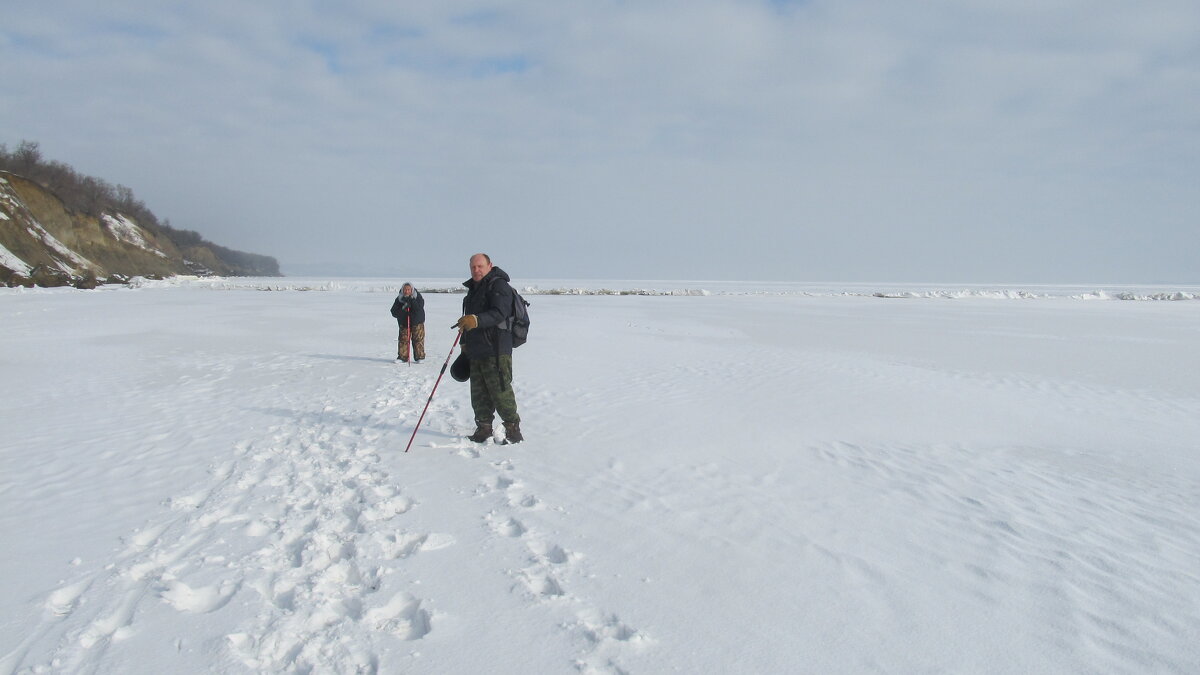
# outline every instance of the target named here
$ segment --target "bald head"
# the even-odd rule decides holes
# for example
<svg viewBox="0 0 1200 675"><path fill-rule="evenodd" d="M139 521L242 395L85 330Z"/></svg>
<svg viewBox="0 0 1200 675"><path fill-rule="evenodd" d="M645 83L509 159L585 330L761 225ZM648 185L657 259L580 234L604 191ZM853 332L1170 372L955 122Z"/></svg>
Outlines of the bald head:
<svg viewBox="0 0 1200 675"><path fill-rule="evenodd" d="M472 281L480 282L493 268L489 255L482 253L477 253L472 256L469 263Z"/></svg>

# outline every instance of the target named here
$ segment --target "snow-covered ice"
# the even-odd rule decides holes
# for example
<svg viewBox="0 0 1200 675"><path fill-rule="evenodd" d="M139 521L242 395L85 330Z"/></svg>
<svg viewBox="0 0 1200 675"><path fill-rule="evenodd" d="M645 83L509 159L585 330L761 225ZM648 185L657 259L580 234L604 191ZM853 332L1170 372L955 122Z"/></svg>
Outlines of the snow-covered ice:
<svg viewBox="0 0 1200 675"><path fill-rule="evenodd" d="M526 443L473 445L469 389L445 376L409 454L403 452L451 344L461 295L427 292L428 360L412 366L394 362L396 327L388 312L398 281L207 279L99 289L0 289L0 363L6 399L0 414L0 673L78 672L363 673L1200 672L1200 288L997 287L516 281L532 304L531 341L516 353L516 384ZM459 280L418 280L417 287L452 290Z"/></svg>

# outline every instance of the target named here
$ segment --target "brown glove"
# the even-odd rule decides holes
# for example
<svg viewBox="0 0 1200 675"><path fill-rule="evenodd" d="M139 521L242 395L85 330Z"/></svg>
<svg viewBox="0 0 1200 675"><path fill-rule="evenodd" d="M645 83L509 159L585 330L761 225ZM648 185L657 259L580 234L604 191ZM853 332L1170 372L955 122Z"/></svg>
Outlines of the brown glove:
<svg viewBox="0 0 1200 675"><path fill-rule="evenodd" d="M477 317L474 315L463 315L452 328L457 328L461 331L469 331L474 329L478 326Z"/></svg>

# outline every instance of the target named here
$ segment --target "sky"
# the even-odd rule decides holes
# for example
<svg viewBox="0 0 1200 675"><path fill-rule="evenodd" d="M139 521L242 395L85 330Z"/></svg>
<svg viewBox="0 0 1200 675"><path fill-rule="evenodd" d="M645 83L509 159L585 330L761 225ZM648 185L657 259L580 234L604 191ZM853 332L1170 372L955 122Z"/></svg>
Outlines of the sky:
<svg viewBox="0 0 1200 675"><path fill-rule="evenodd" d="M933 0L929 2L738 0L594 0L587 2L244 2L164 3L147 0L65 1L0 5L0 143L39 142L43 155L132 190L157 216L230 248L276 256L285 273L467 277L469 254L482 250L515 278L714 279L822 281L1200 283L1200 4L1192 0Z"/></svg>

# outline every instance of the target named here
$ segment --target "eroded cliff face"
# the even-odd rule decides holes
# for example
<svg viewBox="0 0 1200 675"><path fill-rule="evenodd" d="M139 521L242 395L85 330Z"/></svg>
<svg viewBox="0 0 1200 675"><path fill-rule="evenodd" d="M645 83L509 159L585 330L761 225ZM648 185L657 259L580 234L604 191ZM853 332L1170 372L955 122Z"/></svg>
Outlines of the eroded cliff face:
<svg viewBox="0 0 1200 675"><path fill-rule="evenodd" d="M70 211L58 197L34 182L12 173L0 171L0 285L62 285L68 283L88 285L90 279L120 280L135 276L210 275L228 275L278 276L278 266L273 258L232 252L240 261L228 261L210 247L192 245L182 252L167 236L153 233L120 213L105 213L99 218Z"/></svg>

